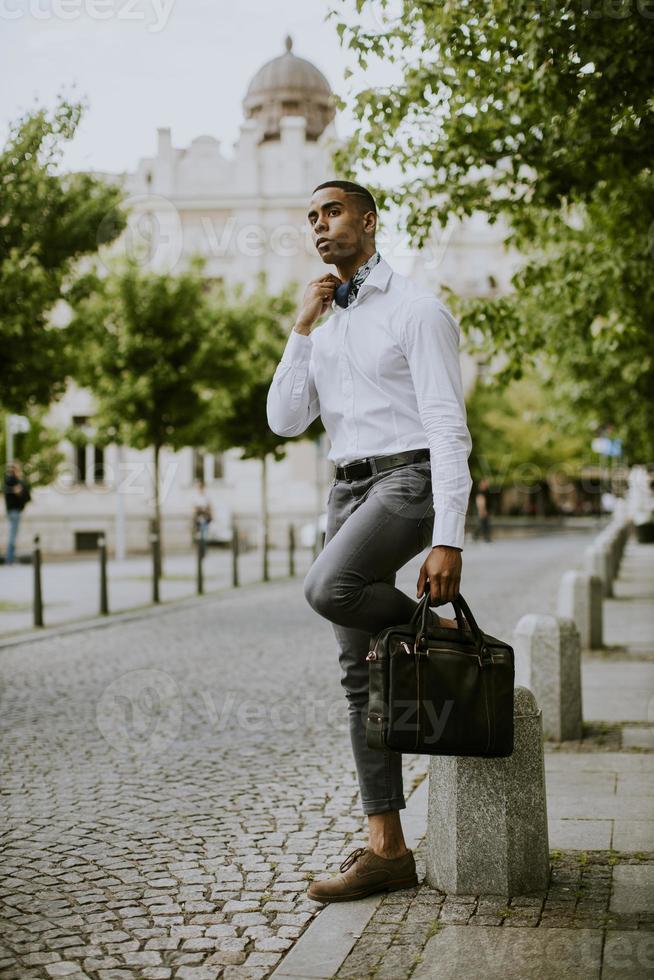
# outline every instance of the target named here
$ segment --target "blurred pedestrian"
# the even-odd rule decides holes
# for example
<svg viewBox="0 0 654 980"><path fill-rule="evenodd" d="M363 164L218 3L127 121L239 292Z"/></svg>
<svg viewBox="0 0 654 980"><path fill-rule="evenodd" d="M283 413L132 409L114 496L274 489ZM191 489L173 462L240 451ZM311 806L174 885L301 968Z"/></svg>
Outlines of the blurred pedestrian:
<svg viewBox="0 0 654 980"><path fill-rule="evenodd" d="M196 483L193 500L193 520L194 530L198 535L200 539L202 557L206 554L208 533L209 525L212 519L212 506L203 480L199 479Z"/></svg>
<svg viewBox="0 0 654 980"><path fill-rule="evenodd" d="M477 540L481 537L485 542L491 542L490 512L489 505L490 489L489 482L486 478L482 478L479 482L478 488L475 497L475 502L477 514L477 524L473 532L473 540Z"/></svg>
<svg viewBox="0 0 654 980"><path fill-rule="evenodd" d="M5 564L10 565L15 562L15 549L22 511L31 499L30 485L23 473L21 464L17 459L7 465L4 480L4 492L8 526L8 538L5 559Z"/></svg>

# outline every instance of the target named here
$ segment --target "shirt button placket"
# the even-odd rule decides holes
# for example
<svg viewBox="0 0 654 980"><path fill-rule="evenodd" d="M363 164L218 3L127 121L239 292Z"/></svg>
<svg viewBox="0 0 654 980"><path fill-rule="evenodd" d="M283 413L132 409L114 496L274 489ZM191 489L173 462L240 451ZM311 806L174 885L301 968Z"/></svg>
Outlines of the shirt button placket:
<svg viewBox="0 0 654 980"><path fill-rule="evenodd" d="M358 446L358 441L354 416L354 399L352 375L350 363L346 348L347 342L348 329L350 325L351 314L348 308L346 312L345 328L343 333L341 355L342 387L345 413L350 434L350 438L353 446Z"/></svg>

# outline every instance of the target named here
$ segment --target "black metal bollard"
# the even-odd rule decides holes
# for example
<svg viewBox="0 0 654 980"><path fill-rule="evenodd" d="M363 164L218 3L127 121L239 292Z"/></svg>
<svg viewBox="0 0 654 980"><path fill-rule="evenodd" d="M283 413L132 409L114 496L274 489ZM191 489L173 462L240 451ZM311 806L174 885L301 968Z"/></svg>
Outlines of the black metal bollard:
<svg viewBox="0 0 654 980"><path fill-rule="evenodd" d="M232 525L232 583L233 587L239 587L239 571L238 567L239 551L239 546L238 529L235 521Z"/></svg>
<svg viewBox="0 0 654 980"><path fill-rule="evenodd" d="M158 551L159 537L157 533L153 531L149 534L152 556L152 603L160 603L159 588L159 560Z"/></svg>
<svg viewBox="0 0 654 980"><path fill-rule="evenodd" d="M34 582L33 593L33 618L34 626L40 627L44 627L41 573L42 561L40 543L40 537L37 533L34 537L33 558Z"/></svg>
<svg viewBox="0 0 654 980"><path fill-rule="evenodd" d="M263 539L262 568L262 580L265 582L269 581L270 577L269 570L269 539L267 529L264 530Z"/></svg>
<svg viewBox="0 0 654 980"><path fill-rule="evenodd" d="M195 536L196 542L196 559L197 587L197 593L201 596L204 592L204 580L203 571L204 549L202 538L200 533L197 531Z"/></svg>
<svg viewBox="0 0 654 980"><path fill-rule="evenodd" d="M290 523L288 531L289 563L289 577L295 577L295 528L293 523Z"/></svg>
<svg viewBox="0 0 654 980"><path fill-rule="evenodd" d="M108 615L109 611L108 602L107 569L107 562L106 539L104 535L100 535L98 539L99 556L100 564L100 615Z"/></svg>

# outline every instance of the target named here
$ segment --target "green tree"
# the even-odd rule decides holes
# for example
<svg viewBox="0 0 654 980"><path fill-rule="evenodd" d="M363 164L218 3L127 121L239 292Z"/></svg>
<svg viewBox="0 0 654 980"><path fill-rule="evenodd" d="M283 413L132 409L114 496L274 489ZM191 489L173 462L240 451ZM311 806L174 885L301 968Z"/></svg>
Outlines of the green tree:
<svg viewBox="0 0 654 980"><path fill-rule="evenodd" d="M532 371L528 376L502 386L493 378L477 382L467 402L467 419L473 442L469 463L474 482L485 476L497 490L518 484L526 488L541 486L558 474L568 478L579 476L584 465L591 461L590 448L591 432L580 432L575 417L566 418L566 425L562 425L562 409L553 405L546 388Z"/></svg>
<svg viewBox="0 0 654 980"><path fill-rule="evenodd" d="M11 412L25 413L28 405L47 405L64 391L71 364L71 342L67 329L51 326L50 314L57 301L66 298L79 260L96 252L101 241L100 228L105 228L105 241L118 236L126 222L119 206L121 191L90 174L57 172L63 144L73 138L84 110L81 104L60 100L50 115L44 108L27 114L11 126L7 143L0 153L0 340L3 349L0 364L0 404Z"/></svg>
<svg viewBox="0 0 654 980"><path fill-rule="evenodd" d="M266 410L267 393L292 327L292 315L296 307L296 287L293 283L277 295L268 294L262 279L254 290L246 296L240 286L230 293L221 288L212 298L213 315L218 333L246 337L241 352L240 384L234 386L226 402L218 405L208 448L219 451L234 448L241 449L241 459L258 459L261 464L261 509L263 529L263 579L268 577L269 516L267 463L269 459L278 460L284 458L287 439L272 432L268 426ZM325 430L319 417L302 433L302 438L314 438Z"/></svg>
<svg viewBox="0 0 654 980"><path fill-rule="evenodd" d="M25 474L33 487L47 486L55 481L65 460L65 456L59 448L63 435L58 429L47 424L45 418L47 410L39 407L29 409L27 414L30 424L28 432L13 434L13 457L21 461ZM6 459L6 427L2 426L0 433L0 459Z"/></svg>
<svg viewBox="0 0 654 980"><path fill-rule="evenodd" d="M635 5L555 0L546 5L461 0L411 1L382 29L365 33L356 22L337 25L344 43L356 52L363 67L372 55L394 62L402 74L399 85L361 90L353 101L359 127L334 161L341 170L351 173L389 164L404 177L376 190L382 202L401 205L412 241L423 245L434 225L483 211L493 224L501 215L511 228L508 240L525 254L525 267L516 274L509 296L456 304L463 330L472 337L477 326L486 349L507 354L501 378L515 378L543 352L549 365L544 375L568 392L578 414L616 425L632 458L651 457L654 452L654 420L651 393L654 380L654 184L650 152L654 141L654 37L648 17ZM377 10L388 11L386 0L376 0ZM356 0L359 13L367 0Z"/></svg>
<svg viewBox="0 0 654 980"><path fill-rule="evenodd" d="M143 270L134 257L116 259L110 273L102 279L91 273L78 282L74 298L74 317L70 327L79 341L76 377L94 392L97 402L95 421L100 439L120 442L140 450L153 449L154 524L161 536L159 455L164 445L174 449L202 444L208 440L212 421L232 386L239 381L242 338L225 331L219 335L209 310L201 259L193 260L188 269L176 276Z"/></svg>

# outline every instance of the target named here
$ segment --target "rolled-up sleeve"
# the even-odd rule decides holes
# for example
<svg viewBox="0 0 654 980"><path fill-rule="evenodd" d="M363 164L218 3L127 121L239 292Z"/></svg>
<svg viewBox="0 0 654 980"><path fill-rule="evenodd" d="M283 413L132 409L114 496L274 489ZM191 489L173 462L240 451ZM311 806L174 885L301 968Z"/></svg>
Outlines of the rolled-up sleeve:
<svg viewBox="0 0 654 980"><path fill-rule="evenodd" d="M276 434L282 436L294 436L303 432L320 413L320 403L314 381L311 361L312 351L312 337L292 330L279 363L275 371L267 396L267 418L270 429Z"/></svg>
<svg viewBox="0 0 654 980"><path fill-rule="evenodd" d="M449 310L434 297L425 297L413 301L407 308L400 331L404 351L413 381L419 411L430 448L434 518L432 545L445 545L463 548L465 521L472 484L468 463L472 440L468 429L459 356L459 325Z"/></svg>

